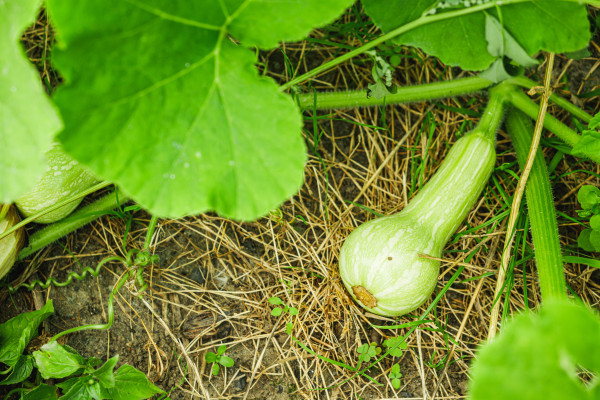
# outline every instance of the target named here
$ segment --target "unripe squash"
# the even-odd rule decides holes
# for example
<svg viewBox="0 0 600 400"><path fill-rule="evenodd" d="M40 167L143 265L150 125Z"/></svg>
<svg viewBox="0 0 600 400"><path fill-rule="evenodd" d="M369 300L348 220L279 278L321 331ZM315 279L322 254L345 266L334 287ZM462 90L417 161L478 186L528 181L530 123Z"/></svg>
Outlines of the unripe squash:
<svg viewBox="0 0 600 400"><path fill-rule="evenodd" d="M16 261L18 254L23 244L24 238L23 228L20 228L0 240L0 279L8 273ZM10 207L4 218L0 222L0 235L12 227L20 221L18 214L13 205ZM2 209L2 205L0 203L0 209Z"/></svg>
<svg viewBox="0 0 600 400"><path fill-rule="evenodd" d="M428 299L436 286L440 265L439 261L421 257L420 254L439 258L445 245L461 224L479 197L493 170L496 157L493 138L486 132L474 130L457 141L451 148L447 156L433 176L400 213L372 220L360 226L349 235L342 247L339 259L339 268L341 277L350 294L361 306L374 313L386 316L399 316L415 310Z"/></svg>
<svg viewBox="0 0 600 400"><path fill-rule="evenodd" d="M33 189L14 202L23 216L28 217L36 214L54 205L78 194L100 181L84 167L65 153L58 145L54 145L47 153L47 170ZM35 221L39 223L52 223L64 218L77 208L83 199L79 199L42 216Z"/></svg>

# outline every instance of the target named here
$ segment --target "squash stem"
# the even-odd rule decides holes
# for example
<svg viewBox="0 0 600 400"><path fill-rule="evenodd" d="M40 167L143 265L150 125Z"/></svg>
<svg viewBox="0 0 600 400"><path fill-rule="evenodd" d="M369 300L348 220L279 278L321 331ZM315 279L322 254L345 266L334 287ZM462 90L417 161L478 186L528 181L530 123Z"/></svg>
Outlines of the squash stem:
<svg viewBox="0 0 600 400"><path fill-rule="evenodd" d="M2 221L6 216L10 208L11 204L3 204L1 205L0 206L0 221Z"/></svg>
<svg viewBox="0 0 600 400"><path fill-rule="evenodd" d="M561 298L566 297L566 288L556 215L549 177L543 154L538 149L533 163L526 189L526 197L539 279L540 288L543 300L547 301L552 298ZM526 164L530 146L533 138L533 126L530 119L521 111L513 109L509 112L506 123L508 132L515 148L519 164L523 169Z"/></svg>
<svg viewBox="0 0 600 400"><path fill-rule="evenodd" d="M478 77L470 77L455 80L436 82L418 85L402 87L398 88L396 93L390 94L382 98L368 97L368 90L326 92L304 93L297 95L297 102L302 109L322 109L345 108L382 105L415 102L455 96L473 93L489 88L494 83L486 79Z"/></svg>
<svg viewBox="0 0 600 400"><path fill-rule="evenodd" d="M487 135L488 139L495 143L495 137L503 118L505 109L505 92L503 88L497 86L489 89L489 99L479 122L477 125L476 129Z"/></svg>
<svg viewBox="0 0 600 400"><path fill-rule="evenodd" d="M551 115L546 115L544 119L544 127L552 132L567 144L572 147L576 145L582 137ZM532 119L536 119L537 117L539 106L520 90L516 88L510 92L508 99L511 104L523 112ZM585 155L595 162L600 164L600 155L591 152Z"/></svg>
<svg viewBox="0 0 600 400"><path fill-rule="evenodd" d="M54 341L63 336L72 333L80 331L92 329L101 330L105 330L109 329L112 325L114 321L114 296L123 286L132 275L134 273L133 270L128 270L119 280L111 292L109 296L107 308L108 320L106 324L94 324L78 326L73 328L68 329L57 334L50 339L50 342ZM103 261L113 261L108 258Z"/></svg>
<svg viewBox="0 0 600 400"><path fill-rule="evenodd" d="M555 94L551 94L550 101L564 109L577 118L589 123L592 118L592 116L580 108L575 105L571 103L567 100ZM511 78L509 81L528 90L532 88L540 85L536 82L526 77L525 76Z"/></svg>
<svg viewBox="0 0 600 400"><path fill-rule="evenodd" d="M127 202L129 198L122 196L118 196L113 192L76 211L67 218L37 231L30 236L29 241L29 245L21 250L18 256L18 260L22 260L37 251L68 234L105 214L110 211Z"/></svg>

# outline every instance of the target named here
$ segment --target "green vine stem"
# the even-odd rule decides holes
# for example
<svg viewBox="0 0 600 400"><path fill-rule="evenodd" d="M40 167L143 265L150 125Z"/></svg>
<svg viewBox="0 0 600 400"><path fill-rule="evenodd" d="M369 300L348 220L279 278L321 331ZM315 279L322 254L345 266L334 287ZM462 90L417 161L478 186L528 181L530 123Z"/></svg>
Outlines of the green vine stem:
<svg viewBox="0 0 600 400"><path fill-rule="evenodd" d="M112 325L114 321L114 295L118 292L131 276L135 270L129 269L119 280L115 286L112 290L109 296L107 307L108 320L106 324L94 324L84 325L68 329L57 334L49 340L54 341L63 336L67 334L78 332L78 331L94 329L97 330L105 330L109 329Z"/></svg>
<svg viewBox="0 0 600 400"><path fill-rule="evenodd" d="M502 87L495 86L489 90L489 98L481 117L475 129L477 129L488 134L491 141L495 143L496 134L500 126L506 109L505 94Z"/></svg>
<svg viewBox="0 0 600 400"><path fill-rule="evenodd" d="M558 228L556 215L549 177L543 154L538 149L533 163L526 189L526 198L537 267L542 298L546 301L552 298L559 298L566 297L564 269L558 233ZM511 109L508 114L506 122L507 129L515 148L519 164L523 168L526 163L533 136L533 126L529 117L517 109Z"/></svg>
<svg viewBox="0 0 600 400"><path fill-rule="evenodd" d="M368 97L368 90L348 91L326 92L304 93L297 95L297 100L301 109L309 109L313 108L320 109L346 108L403 103L422 101L455 96L474 93L489 88L494 83L478 76L447 81L443 81L397 88L396 93L388 95L382 98Z"/></svg>
<svg viewBox="0 0 600 400"><path fill-rule="evenodd" d="M40 280L36 280L30 283L22 283L14 287L7 287L10 294L17 292L21 287L31 291L38 285L41 289L45 289L52 285L58 287L63 287L69 285L74 279L81 280L85 279L89 275L97 277L102 267L105 264L109 262L118 262L127 263L124 258L117 256L111 256L113 257L108 257L99 262L95 269L88 267L84 268L81 274L74 272L70 272L68 277L65 281L61 282L52 277L43 282Z"/></svg>
<svg viewBox="0 0 600 400"><path fill-rule="evenodd" d="M2 221L5 217L6 216L11 205L9 204L2 204L0 208L0 221Z"/></svg>
<svg viewBox="0 0 600 400"><path fill-rule="evenodd" d="M552 94L549 99L552 102L564 109L574 116L588 123L592 118L592 116L567 100L555 94ZM540 85L538 83L525 77L517 77L509 79L509 81L528 90L534 87L538 87Z"/></svg>
<svg viewBox="0 0 600 400"><path fill-rule="evenodd" d="M103 215L129 200L126 196L118 197L115 191L76 211L67 218L52 224L33 233L29 239L29 245L21 250L18 256L18 260L22 260L37 251L57 240Z"/></svg>
<svg viewBox="0 0 600 400"><path fill-rule="evenodd" d="M291 80L279 87L280 91L284 91L329 70L330 69L381 44L416 28L432 23L450 19L461 16L475 13L502 6L510 6L516 4L528 2L532 2L534 0L505 0L501 1L490 1L485 3L479 4L453 11L430 15L424 15L377 38L371 41L316 68ZM587 0L583 1L577 0L565 0L572 2L583 3L597 7L600 7L600 1L596 0Z"/></svg>
<svg viewBox="0 0 600 400"><path fill-rule="evenodd" d="M546 115L544 121L544 127L555 134L568 145L573 147L578 143L581 138L581 136L554 117L550 115ZM513 86L515 89L508 92L508 101L515 107L523 112L532 119L536 119L537 117L539 106L520 90ZM585 155L595 162L600 164L600 154L589 153Z"/></svg>
<svg viewBox="0 0 600 400"><path fill-rule="evenodd" d="M440 13L436 14L424 15L377 38L367 43L360 47L338 57L302 75L295 78L280 86L280 91L284 91L322 73L385 42L414 29L432 23L450 19L465 15L471 14L500 6L508 6L514 4L529 2L533 0L505 0L503 1L492 1L448 12ZM586 0L587 4L599 3L598 1L590 0Z"/></svg>

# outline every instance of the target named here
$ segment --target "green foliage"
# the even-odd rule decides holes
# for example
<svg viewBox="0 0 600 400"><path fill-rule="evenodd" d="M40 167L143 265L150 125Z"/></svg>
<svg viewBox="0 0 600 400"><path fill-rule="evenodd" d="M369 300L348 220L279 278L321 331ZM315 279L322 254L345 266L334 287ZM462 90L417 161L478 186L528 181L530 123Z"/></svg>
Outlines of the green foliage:
<svg viewBox="0 0 600 400"><path fill-rule="evenodd" d="M54 96L66 125L59 138L67 152L102 178L113 181L140 204L156 215L174 217L214 210L222 215L239 219L254 219L274 208L297 191L302 182L306 151L301 132L302 123L299 111L291 97L280 92L274 81L260 76L254 65L257 60L255 50L244 47L274 47L279 41L301 39L314 27L331 21L354 1L349 0L269 1L187 2L166 0L140 1L100 0L81 2L74 0L54 0L46 3L61 43L54 53L54 63L67 81ZM241 45L232 43L230 35L239 40Z"/></svg>
<svg viewBox="0 0 600 400"><path fill-rule="evenodd" d="M582 208L578 212L581 217L589 217L590 225L591 229L586 229L581 232L578 238L578 246L586 251L592 252L595 251L600 251L600 189L592 185L583 185L579 190L577 198Z"/></svg>
<svg viewBox="0 0 600 400"><path fill-rule="evenodd" d="M600 399L600 380L596 379L583 383L579 373L586 371L597 376L600 371L600 348L597 343L600 336L600 319L597 314L584 306L564 301L547 301L538 314L524 313L514 318L502 331L499 337L482 348L477 359L471 369L472 383L470 389L473 400L519 399L524 400Z"/></svg>
<svg viewBox="0 0 600 400"><path fill-rule="evenodd" d="M447 65L459 66L467 70L484 70L506 55L519 63L541 50L556 52L575 51L587 46L590 36L585 5L571 2L544 0L541 7L539 1L511 4L505 1L489 2L490 7L483 11L477 11L454 17L428 23L396 37L394 43L419 47L429 54L438 57ZM367 13L382 30L387 32L421 18L425 12L437 18L447 12L467 9L476 5L476 1L452 2L451 7L438 6L438 0L395 0L391 1L371 0L362 0ZM488 43L486 36L490 27L497 31L497 26L486 26L487 14L501 23L501 33L504 39L503 46ZM548 29L548 26L560 26L560 29ZM496 40L500 37L497 32L492 35ZM495 49L491 54L489 46ZM502 10L500 16L496 8Z"/></svg>
<svg viewBox="0 0 600 400"><path fill-rule="evenodd" d="M23 353L31 338L36 337L38 325L54 311L50 300L41 310L22 314L0 325L0 353L3 357L0 361L10 367L5 373L10 374L1 384L5 385L26 382L35 366L43 379L67 379L53 386L38 382L33 388L24 392L23 400L51 400L60 398L62 400L98 400L102 399L123 400L139 400L148 398L163 391L151 383L143 373L128 365L122 365L115 373L114 369L118 361L118 355L104 362L94 357L85 359L73 349L54 340L45 344L31 355ZM57 396L57 387L63 392L61 396Z"/></svg>
<svg viewBox="0 0 600 400"><path fill-rule="evenodd" d="M368 96L376 98L382 98L395 92L395 88L392 85L392 78L393 68L383 57L373 50L366 53L372 57L373 61L372 76L375 82L374 84L368 84L369 89Z"/></svg>
<svg viewBox="0 0 600 400"><path fill-rule="evenodd" d="M234 360L224 354L227 348L227 345L222 345L217 348L217 353L209 352L205 353L205 362L213 364L211 370L213 375L217 375L220 370L220 365L227 367L232 367L234 364Z"/></svg>
<svg viewBox="0 0 600 400"><path fill-rule="evenodd" d="M278 297L272 297L267 301L273 305L280 305L283 307L276 307L272 309L271 314L273 316L279 316L285 313L288 313L293 316L298 314L299 310L295 307L290 307L284 304L282 300Z"/></svg>
<svg viewBox="0 0 600 400"><path fill-rule="evenodd" d="M0 362L5 364L12 368L16 366L27 345L33 337L37 336L37 331L40 324L49 316L54 312L52 301L48 301L42 309L27 313L23 313L15 317L0 325Z"/></svg>
<svg viewBox="0 0 600 400"><path fill-rule="evenodd" d="M591 120L588 125L587 129L583 129L581 140L573 147L572 154L576 156L583 157L587 154L600 154L600 131L598 131L598 127L600 127L600 113L597 113Z"/></svg>
<svg viewBox="0 0 600 400"><path fill-rule="evenodd" d="M37 71L27 60L19 41L25 28L33 23L43 0L7 0L0 2L0 122L0 184L0 203L10 203L34 185L45 170L45 155L55 134L61 129L62 125L57 113L44 92ZM32 119L32 111L36 116Z"/></svg>
<svg viewBox="0 0 600 400"><path fill-rule="evenodd" d="M388 376L391 381L392 385L396 390L400 389L401 383L401 379L402 375L400 372L400 365L395 363L392 367L390 372Z"/></svg>
<svg viewBox="0 0 600 400"><path fill-rule="evenodd" d="M403 353L403 349L407 349L407 343L405 342L403 337L396 337L387 339L383 342L383 346L387 347L389 354L395 357L401 357Z"/></svg>
<svg viewBox="0 0 600 400"><path fill-rule="evenodd" d="M359 355L357 368L358 370L363 362L369 362L373 358L380 354L382 350L376 343L365 343L360 346L356 350Z"/></svg>

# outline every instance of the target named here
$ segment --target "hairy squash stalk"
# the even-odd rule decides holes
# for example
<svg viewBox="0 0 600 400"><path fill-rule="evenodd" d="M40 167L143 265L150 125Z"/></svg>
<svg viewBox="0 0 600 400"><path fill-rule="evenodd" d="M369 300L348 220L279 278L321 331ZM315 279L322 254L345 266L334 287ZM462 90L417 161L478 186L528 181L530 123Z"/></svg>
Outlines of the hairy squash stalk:
<svg viewBox="0 0 600 400"><path fill-rule="evenodd" d="M98 182L98 179L85 168L66 154L59 145L55 145L47 153L47 170L33 189L16 200L15 203L21 213L26 217L34 215L56 204L75 196ZM81 198L55 210L43 215L35 220L39 223L51 223L62 219L74 211L82 200Z"/></svg>
<svg viewBox="0 0 600 400"><path fill-rule="evenodd" d="M526 197L531 227L531 233L534 245L536 262L539 278L539 284L543 300L547 301L553 298L566 298L566 286L562 253L560 245L557 220L548 172L542 152L538 150L535 157L526 189ZM533 136L534 127L530 118L517 109L512 109L508 112L506 127L515 148L519 165L523 168L526 163Z"/></svg>
<svg viewBox="0 0 600 400"><path fill-rule="evenodd" d="M9 272L17 258L18 253L22 246L24 239L24 231L22 227L0 240L0 278L4 277ZM20 219L14 207L4 208L7 206L0 205L0 209L6 210L4 218L0 220L0 234L4 232L11 227L18 223Z"/></svg>

